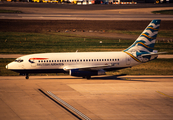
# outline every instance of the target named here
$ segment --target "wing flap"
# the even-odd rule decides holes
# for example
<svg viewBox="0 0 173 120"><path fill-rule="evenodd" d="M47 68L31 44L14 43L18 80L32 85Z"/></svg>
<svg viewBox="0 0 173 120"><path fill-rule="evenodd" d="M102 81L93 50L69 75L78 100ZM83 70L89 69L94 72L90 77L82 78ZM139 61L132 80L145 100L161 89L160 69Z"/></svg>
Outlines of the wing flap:
<svg viewBox="0 0 173 120"><path fill-rule="evenodd" d="M89 65L70 65L63 68L66 72L67 71L72 69L76 69L85 70L83 71L88 70L101 70L102 69L111 67L111 64L106 64L104 65L93 65L95 66Z"/></svg>

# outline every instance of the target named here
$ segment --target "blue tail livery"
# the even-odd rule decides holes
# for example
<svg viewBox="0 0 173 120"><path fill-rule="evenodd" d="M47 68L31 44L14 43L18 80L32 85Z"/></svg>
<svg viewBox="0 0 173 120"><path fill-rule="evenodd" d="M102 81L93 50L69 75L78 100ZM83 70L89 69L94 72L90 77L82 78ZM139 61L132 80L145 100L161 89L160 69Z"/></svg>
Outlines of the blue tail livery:
<svg viewBox="0 0 173 120"><path fill-rule="evenodd" d="M124 52L131 56L134 59L139 62L146 62L153 59L154 56L154 58L159 54L155 49L154 51L154 47L156 40L156 39L160 25L161 20L152 20L148 26L146 28L136 40L131 46L124 50Z"/></svg>

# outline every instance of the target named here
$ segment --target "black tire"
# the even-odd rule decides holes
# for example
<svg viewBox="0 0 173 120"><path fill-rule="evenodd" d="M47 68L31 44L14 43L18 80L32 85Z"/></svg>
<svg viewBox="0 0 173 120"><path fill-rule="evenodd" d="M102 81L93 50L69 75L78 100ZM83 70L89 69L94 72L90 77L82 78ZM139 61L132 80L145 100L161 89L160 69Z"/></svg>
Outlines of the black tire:
<svg viewBox="0 0 173 120"><path fill-rule="evenodd" d="M91 79L91 76L86 76L86 77L88 80Z"/></svg>
<svg viewBox="0 0 173 120"><path fill-rule="evenodd" d="M29 79L29 75L27 73L26 75L26 79Z"/></svg>

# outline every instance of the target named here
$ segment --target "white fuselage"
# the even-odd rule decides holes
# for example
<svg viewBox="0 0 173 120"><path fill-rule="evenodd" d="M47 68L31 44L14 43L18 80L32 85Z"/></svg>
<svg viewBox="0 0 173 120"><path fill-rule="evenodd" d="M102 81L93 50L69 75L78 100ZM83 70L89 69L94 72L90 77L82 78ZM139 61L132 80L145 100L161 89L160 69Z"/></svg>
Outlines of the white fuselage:
<svg viewBox="0 0 173 120"><path fill-rule="evenodd" d="M33 73L38 72L39 74L38 70L44 70L46 73L46 69L48 73L52 70L62 70L67 71L71 69L90 68L88 69L93 70L112 69L117 68L119 69L133 66L139 64L141 64L140 63L131 58L129 55L123 52L76 52L72 53L49 53L33 54L20 57L15 60L19 60L18 61L9 63L6 67L7 68L14 71L19 72L21 73L23 70L23 73L27 72L27 70L30 70L31 71L27 73ZM22 62L19 61L22 60Z"/></svg>

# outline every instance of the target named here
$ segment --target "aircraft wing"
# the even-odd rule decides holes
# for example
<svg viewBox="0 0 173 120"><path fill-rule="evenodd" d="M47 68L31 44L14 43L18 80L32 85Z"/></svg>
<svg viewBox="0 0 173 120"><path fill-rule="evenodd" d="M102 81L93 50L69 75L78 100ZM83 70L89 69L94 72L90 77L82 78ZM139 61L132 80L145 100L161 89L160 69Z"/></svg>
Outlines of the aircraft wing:
<svg viewBox="0 0 173 120"><path fill-rule="evenodd" d="M110 67L115 65L112 64L107 64L103 65L93 65L95 66L89 65L70 65L63 68L66 72L67 71L73 69L78 69L83 71L88 70L99 70L107 68L111 68Z"/></svg>

